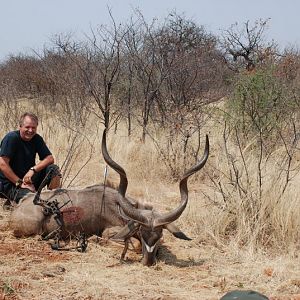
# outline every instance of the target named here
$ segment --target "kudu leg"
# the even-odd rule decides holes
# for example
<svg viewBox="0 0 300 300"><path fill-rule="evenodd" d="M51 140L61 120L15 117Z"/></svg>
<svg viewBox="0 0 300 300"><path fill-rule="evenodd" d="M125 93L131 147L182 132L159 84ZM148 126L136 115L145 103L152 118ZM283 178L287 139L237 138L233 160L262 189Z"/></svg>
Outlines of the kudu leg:
<svg viewBox="0 0 300 300"><path fill-rule="evenodd" d="M126 254L129 247L129 244L130 238L126 239L125 238L124 247L124 248L121 255L121 261L122 261L126 260L124 259Z"/></svg>

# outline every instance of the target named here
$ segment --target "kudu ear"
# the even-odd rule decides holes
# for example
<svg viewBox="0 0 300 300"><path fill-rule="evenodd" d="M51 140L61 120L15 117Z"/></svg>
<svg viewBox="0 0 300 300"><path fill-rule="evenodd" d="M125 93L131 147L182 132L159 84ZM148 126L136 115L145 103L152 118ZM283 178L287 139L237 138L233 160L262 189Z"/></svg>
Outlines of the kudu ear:
<svg viewBox="0 0 300 300"><path fill-rule="evenodd" d="M186 236L178 227L171 223L169 224L164 225L164 228L168 230L171 233L177 238L185 240L192 240L192 239Z"/></svg>
<svg viewBox="0 0 300 300"><path fill-rule="evenodd" d="M134 235L134 234L138 229L139 228L139 224L133 221L129 221L118 233L111 237L111 240L116 241L122 241L122 242Z"/></svg>

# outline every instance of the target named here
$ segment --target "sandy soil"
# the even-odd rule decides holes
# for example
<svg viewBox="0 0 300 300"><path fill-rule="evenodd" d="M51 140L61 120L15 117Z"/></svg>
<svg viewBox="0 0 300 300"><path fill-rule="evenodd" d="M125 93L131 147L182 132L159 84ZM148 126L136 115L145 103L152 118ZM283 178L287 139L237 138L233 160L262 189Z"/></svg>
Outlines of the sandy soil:
<svg viewBox="0 0 300 300"><path fill-rule="evenodd" d="M242 253L233 253L229 251L218 249L195 239L190 242L179 240L166 233L159 252L159 261L155 266L148 268L140 264L141 255L133 251L128 252L126 262L120 262L122 247L116 244L91 237L85 254L75 251L53 251L48 244L37 237L22 239L16 239L9 230L8 225L9 211L5 211L2 206L4 202L0 201L0 299L133 299L205 299L220 299L227 291L239 289L252 289L260 292L275 300L300 299L300 258L293 259L263 257L244 260Z"/></svg>

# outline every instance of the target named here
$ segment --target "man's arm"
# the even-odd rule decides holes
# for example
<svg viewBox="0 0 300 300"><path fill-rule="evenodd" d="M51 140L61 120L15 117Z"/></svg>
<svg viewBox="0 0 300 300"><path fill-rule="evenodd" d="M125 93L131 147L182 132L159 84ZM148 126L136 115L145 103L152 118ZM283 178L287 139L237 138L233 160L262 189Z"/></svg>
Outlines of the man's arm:
<svg viewBox="0 0 300 300"><path fill-rule="evenodd" d="M9 180L14 184L16 184L16 183L20 178L14 173L9 164L10 158L5 156L1 156L3 157L0 157L0 168L6 178Z"/></svg>
<svg viewBox="0 0 300 300"><path fill-rule="evenodd" d="M33 167L35 171L35 172L32 170L28 170L28 171L25 175L23 179L26 184L28 184L32 183L31 178L34 174L36 172L38 172L44 169L49 165L54 163L54 159L52 155L48 155L42 160L34 166Z"/></svg>
<svg viewBox="0 0 300 300"><path fill-rule="evenodd" d="M35 171L38 172L44 169L51 164L55 163L54 162L54 159L52 155L49 155L47 156L42 160L37 163L34 167Z"/></svg>

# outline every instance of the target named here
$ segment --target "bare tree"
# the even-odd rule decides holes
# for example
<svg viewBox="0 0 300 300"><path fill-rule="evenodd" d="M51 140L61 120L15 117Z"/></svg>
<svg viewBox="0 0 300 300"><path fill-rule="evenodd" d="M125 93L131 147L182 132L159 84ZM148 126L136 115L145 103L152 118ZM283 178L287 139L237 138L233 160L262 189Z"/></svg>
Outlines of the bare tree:
<svg viewBox="0 0 300 300"><path fill-rule="evenodd" d="M265 61L276 55L276 46L274 42L267 42L264 35L265 31L266 31L269 19L263 20L256 20L253 25L248 20L241 26L237 23L233 24L230 28L223 31L221 45L225 53L225 58L227 62L232 68L236 70L242 67L249 71L253 70L256 66L261 64Z"/></svg>
<svg viewBox="0 0 300 300"><path fill-rule="evenodd" d="M159 93L160 88L166 76L162 58L158 53L159 41L157 41L155 31L155 20L149 26L140 12L137 12L138 16L138 21L130 23L125 38L125 45L127 54L130 59L131 67L130 74L134 73L135 84L138 88L139 95L136 95L137 103L138 107L140 108L141 116L137 118L142 127L142 141L145 141L150 114Z"/></svg>
<svg viewBox="0 0 300 300"><path fill-rule="evenodd" d="M164 24L156 30L155 39L158 42L157 55L161 60L165 77L160 87L155 103L155 110L152 114L153 123L157 125L158 129L164 128L167 143L155 143L159 149L164 161L170 170L173 177L178 177L180 173L180 169L189 163L188 160L192 158L196 158L198 154L202 131L208 116L206 105L223 97L226 92L226 86L223 78L227 68L224 63L221 53L217 50L215 37L207 32L192 21L174 13L169 15Z"/></svg>
<svg viewBox="0 0 300 300"><path fill-rule="evenodd" d="M92 110L103 122L106 127L108 127L110 122L112 102L111 96L113 87L117 82L120 69L120 47L123 36L121 25L117 27L111 15L112 27L104 26L100 26L95 30L91 28L91 35L86 35L87 42L83 43L74 42L68 37L64 37L60 36L56 37L55 43L60 50L77 66L85 89L94 101L101 113L97 114L93 108Z"/></svg>

